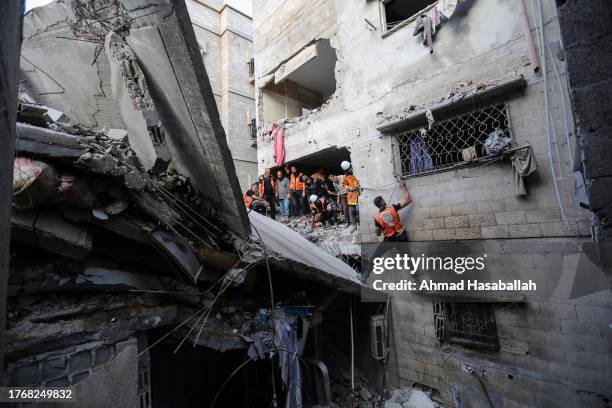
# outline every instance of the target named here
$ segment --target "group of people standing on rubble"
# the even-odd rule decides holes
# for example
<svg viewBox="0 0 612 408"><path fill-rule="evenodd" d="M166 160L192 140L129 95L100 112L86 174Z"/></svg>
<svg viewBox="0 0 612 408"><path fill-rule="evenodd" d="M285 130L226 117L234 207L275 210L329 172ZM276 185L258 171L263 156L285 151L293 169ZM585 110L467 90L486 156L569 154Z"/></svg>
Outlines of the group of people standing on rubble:
<svg viewBox="0 0 612 408"><path fill-rule="evenodd" d="M351 163L344 160L340 165L344 173L339 175L327 175L323 169L307 176L294 165L285 167L276 171L276 176L272 175L271 168L266 168L264 174L243 195L245 208L268 215L275 220L277 202L280 209L281 221L287 223L292 218L300 218L309 214L311 228L324 227L337 225L341 222L355 229L359 222L359 198L362 187L353 170ZM401 181L404 196L399 202L389 205L382 196L377 196L373 202L378 211L374 216L375 234L383 237L384 242L408 242L408 237L398 212L413 202L405 181Z"/></svg>
<svg viewBox="0 0 612 408"><path fill-rule="evenodd" d="M343 161L340 165L344 173L336 175L327 174L323 168L309 175L293 165L278 169L274 176L270 168L266 168L264 174L259 177L259 181L251 185L249 190L243 194L244 203L247 208L267 215L276 220L277 205L280 211L280 221L286 223L293 219L310 216L310 224L312 228L333 226L343 223L347 226L352 226L354 230L359 222L359 207L360 183L354 174L351 162Z"/></svg>

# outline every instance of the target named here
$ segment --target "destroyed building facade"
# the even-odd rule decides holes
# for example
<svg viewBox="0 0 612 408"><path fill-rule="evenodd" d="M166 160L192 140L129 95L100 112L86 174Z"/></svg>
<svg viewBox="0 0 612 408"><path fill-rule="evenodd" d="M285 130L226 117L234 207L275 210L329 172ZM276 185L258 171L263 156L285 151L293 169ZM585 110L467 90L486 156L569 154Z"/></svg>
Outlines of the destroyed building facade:
<svg viewBox="0 0 612 408"><path fill-rule="evenodd" d="M326 0L254 0L253 19L259 172L280 165L275 157L276 142L268 133L274 123L283 128L284 162L314 172L322 168L332 174L340 174L340 161L349 159L361 183L359 240L363 243L376 243L373 199L380 194L389 204L402 198L397 178L406 179L414 202L401 216L415 254L442 243L458 243L469 252L486 252L503 267L528 275L563 272L561 293L542 301L478 298L479 303L449 302L435 296L408 302L396 300L393 304L395 372L397 385L422 387L443 403L453 405L453 398L462 394L464 405L487 406L487 398L468 366L480 373L495 406L606 406L610 399L610 357L612 306L609 297L567 300L572 281L567 275L579 256L558 257L560 252L577 253L598 238L598 222L607 223L606 210L592 217L590 197L598 208L610 201L584 189L586 176L579 171L585 156L597 175L611 164L593 165L606 148L579 150L576 145L575 122L555 0L416 1L412 2L372 0L350 2ZM477 316L489 332L480 334L492 341L479 351L453 343L441 328L451 329L451 316ZM526 178L514 171L513 160L529 150L538 167ZM580 48L573 11L580 5L564 6L575 56ZM592 108L584 89L578 96L588 123L608 123L585 112ZM484 148L506 137L507 151L497 154ZM601 193L605 178L595 183Z"/></svg>
<svg viewBox="0 0 612 408"><path fill-rule="evenodd" d="M247 213L242 202L237 176L218 106L185 1L99 0L59 0L26 14L24 18L12 184L10 267L5 337L6 386L73 387L77 406L129 408L215 406L312 406L346 400L352 381L364 401L375 397L367 381L375 381L381 370L369 358L370 338L366 331L356 332L353 327L369 325L369 316L384 311L384 303L360 304L357 299L363 286L357 271L286 227L256 213Z"/></svg>
<svg viewBox="0 0 612 408"><path fill-rule="evenodd" d="M94 28L91 33L88 24L96 18L109 18L108 9L97 11L88 9L89 2L84 2L83 6L74 10L76 22L58 27L45 26L56 22L57 13L61 13L66 3L60 1L51 3L50 7L35 9L25 17L26 24L21 66L27 81L23 84L33 98L66 113L74 123L91 129L114 128L124 129L135 124L126 123L112 100L112 67L109 59L89 56L90 47L100 52L101 31ZM256 177L256 151L251 134L251 120L254 116L254 88L251 80L250 65L252 43L250 17L222 1L203 0L199 1L186 1L190 15L200 55L204 62L241 187L243 191ZM48 70L40 70L41 57L51 59ZM121 23L129 21L125 15L121 17ZM30 31L32 20L36 27ZM164 148L160 145L162 157ZM61 95L71 96L65 99Z"/></svg>

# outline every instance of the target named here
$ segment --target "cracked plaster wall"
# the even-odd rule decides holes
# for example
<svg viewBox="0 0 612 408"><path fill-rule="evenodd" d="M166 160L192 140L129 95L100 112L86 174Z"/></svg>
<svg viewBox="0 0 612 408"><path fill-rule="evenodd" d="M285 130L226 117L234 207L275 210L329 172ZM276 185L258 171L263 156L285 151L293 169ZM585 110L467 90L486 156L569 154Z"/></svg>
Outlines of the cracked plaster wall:
<svg viewBox="0 0 612 408"><path fill-rule="evenodd" d="M378 2L354 2L349 8L344 1L269 1L254 1L257 90L269 81L274 70L314 39L328 35L341 63L335 68L338 89L333 100L319 112L291 122L285 137L286 161L293 161L330 146L349 147L356 175L367 188L361 198L361 242L377 242L373 229L374 197L381 194L389 203L400 200L399 188L393 188L392 136L379 134L375 124L385 114L397 112L410 105L427 104L448 94L454 84L470 79L477 83L522 74L529 85L522 94L507 100L512 130L518 145L529 143L533 148L540 168L527 182L529 196L519 199L513 193L511 164L506 162L407 179L415 203L400 215L415 246L438 240L458 240L470 247L482 243L510 248L516 267L525 269L525 273L537 272L537 261L546 266L547 252L562 245L576 246L580 236L590 240L589 212L579 208L575 198L568 147L565 142L560 92L568 96L565 63L554 58L561 75L561 89L554 78L553 60L547 55L551 109L561 160L555 160L561 196L567 213L570 229L561 220L548 159L548 142L544 124L543 77L532 72L515 0L475 0L438 29L432 55L412 34L414 22L381 39ZM435 337L432 299L425 298L409 302L394 302L394 360L390 373L401 387L419 384L437 389L437 398L451 405L450 384L457 384L468 406L487 406L479 384L462 370L465 363L487 371L484 380L496 406L604 406L610 397L609 367L599 362L610 360L610 327L612 309L609 296L591 299L569 300L563 296L545 301L496 305L495 312L501 351L493 354L467 351L459 347L441 347ZM558 52L559 27L554 0L543 0L546 38L554 53ZM258 162L260 172L273 161L271 144L259 141ZM316 20L329 7L333 8L317 29ZM379 28L374 32L367 30L364 17Z"/></svg>
<svg viewBox="0 0 612 408"><path fill-rule="evenodd" d="M528 84L526 92L508 100L511 126L518 145L529 143L533 146L539 166L537 173L528 182L529 196L519 199L513 194L511 167L508 162L477 168L468 168L407 180L415 198L414 206L402 215L413 240L508 238L590 235L588 212L579 208L574 197L568 149L563 132L560 89L554 78L552 60L548 57L550 101L560 159L555 158L555 166L570 228L561 221L548 160L548 145L544 124L543 97L543 76L534 74L530 65L516 2L512 0L468 1L458 8L453 17L438 28L432 55L412 34L414 22L381 39L379 11L377 2L361 2L348 8L343 1L302 1L290 6L281 1L268 2L260 8L255 4L256 87L260 89L271 77L270 73L308 44L324 35L329 37L338 57L336 68L337 92L321 110L300 119L291 120L285 137L286 161L292 161L330 146L345 146L350 149L356 175L364 186L376 189L365 190L361 198L361 220L371 220L375 209L371 200L379 194L391 201L399 200L399 188L393 189L392 136L380 134L374 127L382 115L396 112L410 105L428 104L437 98L446 96L454 84L470 79L477 83L523 74ZM553 0L543 0L547 43L558 50L559 31L555 6ZM260 139L258 150L259 172L273 163L272 144ZM361 227L362 241L376 242L372 224L366 221ZM567 95L565 70L562 62L555 58L555 63L561 72L562 91ZM315 22L328 7L333 8L321 22L317 31ZM373 32L367 29L364 18L377 24L378 30ZM272 18L277 31L264 23ZM271 33L292 38L292 43ZM508 216L515 216L513 221L505 222ZM261 97L257 103L261 113Z"/></svg>

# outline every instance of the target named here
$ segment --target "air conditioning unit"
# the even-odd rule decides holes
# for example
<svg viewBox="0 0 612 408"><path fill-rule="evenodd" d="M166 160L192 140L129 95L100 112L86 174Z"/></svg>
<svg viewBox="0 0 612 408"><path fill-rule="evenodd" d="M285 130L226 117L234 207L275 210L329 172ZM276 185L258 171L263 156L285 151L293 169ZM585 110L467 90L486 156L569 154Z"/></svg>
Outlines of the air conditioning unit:
<svg viewBox="0 0 612 408"><path fill-rule="evenodd" d="M386 324L384 315L375 315L370 317L370 325L371 347L371 354L373 359L378 360L382 360L386 358L387 354L387 335Z"/></svg>

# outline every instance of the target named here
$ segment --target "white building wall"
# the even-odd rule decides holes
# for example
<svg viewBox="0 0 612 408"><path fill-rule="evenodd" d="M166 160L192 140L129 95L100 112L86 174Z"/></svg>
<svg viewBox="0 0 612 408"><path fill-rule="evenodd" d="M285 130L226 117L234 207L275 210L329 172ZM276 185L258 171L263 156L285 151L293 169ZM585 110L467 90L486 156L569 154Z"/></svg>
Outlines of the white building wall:
<svg viewBox="0 0 612 408"><path fill-rule="evenodd" d="M469 248L485 245L500 254L525 275L547 272L549 254L559 248L577 248L590 238L589 213L577 206L569 156L574 147L574 135L570 134L570 147L565 140L561 92L567 94L564 62L547 55L552 123L557 134L551 149L560 156L553 161L561 198L566 210L569 228L562 221L555 191L544 118L544 76L532 72L516 0L477 0L464 2L465 7L437 30L433 54L413 36L414 22L383 38L379 21L379 1L309 0L254 0L254 30L258 119L263 119L261 88L272 79L275 69L317 39L328 38L337 52L336 76L337 90L328 103L318 112L301 119L290 119L285 135L286 161L294 161L332 145L350 149L355 174L366 188L360 199L361 242L378 242L373 229L374 197L381 194L389 203L400 200L399 187L395 187L392 149L395 138L375 130L380 117L414 105L427 104L446 96L456 83L467 80L479 83L523 74L528 86L522 94L507 99L515 143L532 145L539 167L527 181L528 197L516 197L512 187L512 167L509 161L407 179L415 203L400 214L416 251L435 241L457 241ZM611 361L610 338L611 334L612 304L609 298L571 300L562 296L536 302L494 305L500 349L497 353L478 353L458 347L441 347L435 336L432 304L429 298L409 302L393 301L394 364L391 370L401 386L423 385L434 389L437 398L451 405L450 384L459 385L466 406L488 406L478 383L461 368L466 364L487 371L486 385L497 406L604 406L612 388L609 367L599 361ZM559 30L554 0L542 0L546 41L556 55L558 48ZM258 170L273 164L271 144L260 138L258 148ZM560 69L561 89L555 78L553 63ZM375 24L377 31L367 30L365 19ZM573 278L565 276L565 286Z"/></svg>
<svg viewBox="0 0 612 408"><path fill-rule="evenodd" d="M257 178L256 149L251 144L247 117L253 118L255 114L254 86L250 81L247 64L252 55L252 25L251 18L220 0L188 0L187 3L197 39L201 46L204 62L212 87L233 158L241 188L246 191L250 182L254 182Z"/></svg>

